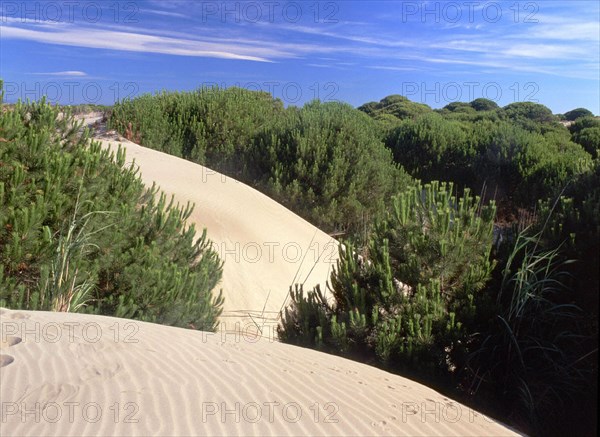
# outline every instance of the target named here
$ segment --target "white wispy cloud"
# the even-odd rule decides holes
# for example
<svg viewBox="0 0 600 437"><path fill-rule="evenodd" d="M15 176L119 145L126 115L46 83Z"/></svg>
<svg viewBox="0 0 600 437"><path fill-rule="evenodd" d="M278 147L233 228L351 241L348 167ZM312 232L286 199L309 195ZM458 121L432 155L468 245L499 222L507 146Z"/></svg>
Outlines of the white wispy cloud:
<svg viewBox="0 0 600 437"><path fill-rule="evenodd" d="M86 73L82 71L72 70L67 70L69 71L49 72L40 72L28 73L32 75L49 76L70 77L86 77L87 75Z"/></svg>
<svg viewBox="0 0 600 437"><path fill-rule="evenodd" d="M600 35L600 22L595 20L591 21L586 21L580 20L574 21L566 20L568 21L557 22L547 17L546 21L540 20L540 24L528 31L528 36L532 38L542 39L547 40L578 41L598 42Z"/></svg>
<svg viewBox="0 0 600 437"><path fill-rule="evenodd" d="M514 57L542 59L579 59L588 53L590 48L583 46L576 46L569 44L555 44L544 42L535 42L531 38L512 39L508 41L504 39L491 41L487 39L471 38L473 39L452 40L434 44L429 47L435 48L476 53L488 55Z"/></svg>
<svg viewBox="0 0 600 437"><path fill-rule="evenodd" d="M560 59L580 59L582 55L586 54L587 50L582 47L575 47L567 45L545 44L531 44L516 44L510 47L500 50L500 53L511 56L540 59L551 59L555 60Z"/></svg>
<svg viewBox="0 0 600 437"><path fill-rule="evenodd" d="M46 31L14 26L3 26L1 37L34 41L45 43L81 47L138 52L158 53L185 56L207 57L265 62L272 62L268 57L284 57L285 53L275 48L238 44L224 44L207 41L188 39L181 39L130 32L123 32L72 26L54 31Z"/></svg>
<svg viewBox="0 0 600 437"><path fill-rule="evenodd" d="M308 63L306 65L311 67L320 68L333 68L333 65L326 64Z"/></svg>
<svg viewBox="0 0 600 437"><path fill-rule="evenodd" d="M104 25L100 27L72 25L63 26L57 29L11 23L12 25L4 26L0 38L28 40L44 43L80 47L125 51L153 53L197 57L204 57L261 62L276 62L281 59L297 58L312 54L337 52L337 48L325 46L317 43L283 42L273 39L257 39L243 34L236 37L229 37L225 35L238 33L223 30L218 37L206 29L202 32L192 33L159 30L137 29L131 27Z"/></svg>
<svg viewBox="0 0 600 437"><path fill-rule="evenodd" d="M367 67L368 68L378 70L399 71L418 71L419 69L413 67L409 67L389 66L376 65L372 65Z"/></svg>
<svg viewBox="0 0 600 437"><path fill-rule="evenodd" d="M350 41L370 45L377 45L387 47L406 47L411 45L412 43L407 41L399 40L392 36L386 37L375 37L364 35L352 34L345 31L337 32L317 27L313 27L293 24L278 25L274 25L271 23L260 23L261 25L283 30L293 32L332 38L340 40ZM353 23L352 27L357 27L357 25ZM339 26L343 29L342 25Z"/></svg>
<svg viewBox="0 0 600 437"><path fill-rule="evenodd" d="M154 9L143 9L142 12L148 13L156 15L171 17L180 18L190 18L184 14L178 12L166 11Z"/></svg>

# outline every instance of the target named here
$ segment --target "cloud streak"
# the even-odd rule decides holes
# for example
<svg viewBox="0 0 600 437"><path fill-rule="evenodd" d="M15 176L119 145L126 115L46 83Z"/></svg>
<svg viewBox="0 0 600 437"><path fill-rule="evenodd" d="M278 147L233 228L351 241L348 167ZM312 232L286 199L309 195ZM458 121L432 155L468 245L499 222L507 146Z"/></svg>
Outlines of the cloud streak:
<svg viewBox="0 0 600 437"><path fill-rule="evenodd" d="M337 69L342 65L399 72L429 69L440 64L468 65L488 73L490 68L511 72L533 72L548 75L591 79L597 76L600 26L593 12L584 16L563 16L559 9L551 8L544 14L535 15L538 23L530 25L508 21L503 23L460 23L450 26L446 23L402 22L402 26L362 21L340 20L336 25L320 26L286 22L232 23L223 22L200 26L192 25L182 28L173 25L173 19L193 4L177 1L165 5L159 2L151 2L156 8L144 10L151 14L166 17L151 29L135 26L88 23L84 26L73 24L20 23L9 20L2 30L1 38L26 40L59 45L130 52L249 61L263 63L280 63L287 60L302 59L307 66L331 68L335 66L315 61L324 55L331 56ZM415 64L406 66L407 59Z"/></svg>
<svg viewBox="0 0 600 437"><path fill-rule="evenodd" d="M4 26L2 30L2 38L26 40L50 44L124 51L154 53L183 56L204 57L262 62L272 62L269 57L283 57L284 53L274 48L262 47L240 44L223 44L207 41L188 39L181 39L137 33L84 28L77 26L72 26L54 31L48 31L11 26Z"/></svg>
<svg viewBox="0 0 600 437"><path fill-rule="evenodd" d="M49 72L40 72L30 73L31 75L48 76L70 77L86 77L87 75L86 73L82 71L70 70L69 71Z"/></svg>

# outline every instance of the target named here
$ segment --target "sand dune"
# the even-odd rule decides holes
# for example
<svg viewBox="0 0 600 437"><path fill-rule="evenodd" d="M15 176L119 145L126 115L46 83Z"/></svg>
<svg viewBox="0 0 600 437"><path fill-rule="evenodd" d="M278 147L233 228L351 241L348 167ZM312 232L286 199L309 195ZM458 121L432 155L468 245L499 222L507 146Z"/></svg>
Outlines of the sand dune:
<svg viewBox="0 0 600 437"><path fill-rule="evenodd" d="M281 205L251 187L202 166L183 159L137 145L123 138L112 140L107 136L98 137L104 146L114 149L121 143L126 149L128 162L134 161L140 168L142 180L149 186L155 181L162 190L185 206L188 201L197 205L188 222L195 223L197 231L207 227L209 237L224 263L223 279L217 288L222 288L225 300L224 310L220 328L229 331L238 330L257 331L256 325L261 326L263 335L273 337L279 312L288 298L290 284L303 283L308 290L320 283L325 290L325 284L338 258L338 242Z"/></svg>
<svg viewBox="0 0 600 437"><path fill-rule="evenodd" d="M115 318L67 313L13 311L0 309L0 361L1 435L62 436L111 435L164 436L203 435L324 435L455 436L516 435L513 431L472 410L426 387L405 378L353 361L264 339L257 340L228 333L212 334Z"/></svg>
<svg viewBox="0 0 600 437"><path fill-rule="evenodd" d="M275 325L277 313L287 298L287 288L292 282L324 283L336 258L335 241L289 211L253 189L190 162L119 140L126 146L129 160L135 159L147 184L156 183L179 201L197 203L192 220L198 228L206 227L226 263L222 286L226 298L225 331L214 334L116 318L67 313L34 312L0 309L0 435L62 436L111 435L145 436L232 435L256 436L312 435L465 436L518 435L512 430L421 384L367 365L323 353L276 342L269 330L259 339L252 329L235 332L232 321ZM285 245L301 248L302 256L282 251ZM258 259L249 249L264 246ZM104 139L105 147L115 147L117 142Z"/></svg>

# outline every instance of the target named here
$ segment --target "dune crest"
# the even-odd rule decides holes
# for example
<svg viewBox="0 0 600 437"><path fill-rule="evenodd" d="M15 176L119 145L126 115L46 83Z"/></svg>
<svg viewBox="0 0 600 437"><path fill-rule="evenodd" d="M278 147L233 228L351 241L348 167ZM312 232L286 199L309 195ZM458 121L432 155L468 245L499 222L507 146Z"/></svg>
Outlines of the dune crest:
<svg viewBox="0 0 600 437"><path fill-rule="evenodd" d="M214 248L224 262L223 279L216 287L222 289L225 300L223 315L220 320L221 329L227 331L240 331L273 338L276 334L279 312L289 300L289 286L300 283L308 290L319 284L325 291L325 284L338 258L338 242L277 202L245 184L205 167L171 155L143 147L114 134L97 137L104 147L114 150L121 144L126 150L128 163L134 161L139 166L142 179L148 187L155 183L169 196L174 195L176 201L183 205L190 202L196 205L188 223L195 225L198 232L205 228Z"/></svg>

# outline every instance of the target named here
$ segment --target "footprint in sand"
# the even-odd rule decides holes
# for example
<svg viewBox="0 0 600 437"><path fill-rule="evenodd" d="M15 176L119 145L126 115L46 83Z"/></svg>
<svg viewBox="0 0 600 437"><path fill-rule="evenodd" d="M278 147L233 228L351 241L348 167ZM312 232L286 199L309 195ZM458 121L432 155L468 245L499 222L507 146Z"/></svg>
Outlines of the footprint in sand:
<svg viewBox="0 0 600 437"><path fill-rule="evenodd" d="M0 354L0 368L7 366L13 362L14 360L14 358L12 356Z"/></svg>
<svg viewBox="0 0 600 437"><path fill-rule="evenodd" d="M11 347L21 342L23 340L17 336L4 336L0 340L0 350ZM0 368L7 366L13 362L14 358L9 355L0 354Z"/></svg>
<svg viewBox="0 0 600 437"><path fill-rule="evenodd" d="M2 338L0 338L0 349L2 349L10 347L15 345L21 342L22 340L20 337L16 336L2 336Z"/></svg>

